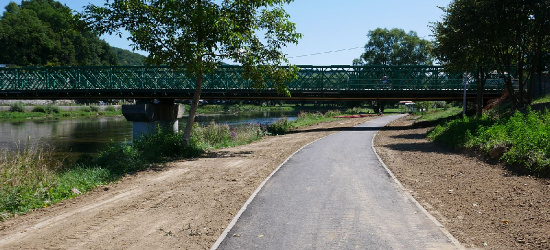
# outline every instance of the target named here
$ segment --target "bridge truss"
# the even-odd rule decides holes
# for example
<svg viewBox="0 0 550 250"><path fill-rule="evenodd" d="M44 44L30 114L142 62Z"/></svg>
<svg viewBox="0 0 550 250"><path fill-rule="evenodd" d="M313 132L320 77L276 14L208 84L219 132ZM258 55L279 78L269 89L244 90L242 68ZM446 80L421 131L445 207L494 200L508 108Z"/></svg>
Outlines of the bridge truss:
<svg viewBox="0 0 550 250"><path fill-rule="evenodd" d="M238 66L223 66L216 73L206 75L201 94L201 99L237 99L241 100L254 99L281 100L455 100L462 99L464 92L464 83L468 83L466 92L469 99L476 98L476 87L469 77L461 73L451 73L438 66L360 66L334 65L332 66L301 66L297 79L287 84L292 97L280 96L268 83L266 89L255 89L251 81L241 78L242 68ZM196 82L186 74L184 69L173 70L167 67L44 67L0 68L0 99L130 99L149 98L192 99ZM490 98L499 96L504 88L501 82L495 80L487 83L485 87L485 96Z"/></svg>

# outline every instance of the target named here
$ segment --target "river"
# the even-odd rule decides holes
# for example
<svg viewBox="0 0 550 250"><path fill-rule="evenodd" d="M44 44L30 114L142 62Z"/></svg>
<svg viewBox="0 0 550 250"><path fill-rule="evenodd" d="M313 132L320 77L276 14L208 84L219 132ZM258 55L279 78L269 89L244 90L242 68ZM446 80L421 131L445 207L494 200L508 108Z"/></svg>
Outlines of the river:
<svg viewBox="0 0 550 250"><path fill-rule="evenodd" d="M13 151L24 148L28 145L33 146L39 145L43 147L52 147L56 152L70 157L84 153L96 153L105 148L110 142L120 142L132 140L132 123L127 121L123 116L118 117L103 117L79 119L43 120L32 120L20 122L0 122L0 148L9 149ZM259 124L270 124L283 117L288 117L290 121L296 118L296 112L271 111L269 112L250 112L227 115L211 115L197 116L196 121L203 125L214 122L231 126L248 123ZM180 130L183 130L186 123L187 117L183 117L179 122Z"/></svg>

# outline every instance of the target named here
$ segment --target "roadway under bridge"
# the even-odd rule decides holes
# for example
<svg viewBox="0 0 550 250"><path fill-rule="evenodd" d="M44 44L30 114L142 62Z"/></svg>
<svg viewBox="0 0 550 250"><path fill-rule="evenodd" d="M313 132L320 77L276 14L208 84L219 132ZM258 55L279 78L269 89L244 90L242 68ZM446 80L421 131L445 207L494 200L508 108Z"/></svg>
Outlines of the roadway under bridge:
<svg viewBox="0 0 550 250"><path fill-rule="evenodd" d="M301 66L297 79L287 83L291 97L278 94L269 82L261 89L255 88L253 82L242 77L243 68L236 66L222 66L216 73L206 75L202 90L201 99L210 100L316 100L345 101L394 100L431 100L454 101L463 99L465 82L467 99L476 99L476 86L470 77L461 73L446 72L443 67L418 65L404 66L363 66L334 65L330 66ZM188 77L184 69L173 69L161 66L157 67L134 66L132 67L40 67L0 68L0 99L173 99L192 99L195 89L195 79ZM504 88L503 82L496 79L489 79L485 86L484 100L500 97Z"/></svg>

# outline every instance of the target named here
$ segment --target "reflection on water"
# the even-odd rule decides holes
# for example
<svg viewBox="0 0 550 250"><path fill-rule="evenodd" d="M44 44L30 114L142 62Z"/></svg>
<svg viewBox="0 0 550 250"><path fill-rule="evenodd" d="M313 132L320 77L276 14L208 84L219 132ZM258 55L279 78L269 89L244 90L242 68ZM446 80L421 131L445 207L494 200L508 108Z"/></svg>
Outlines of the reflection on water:
<svg viewBox="0 0 550 250"><path fill-rule="evenodd" d="M64 152L94 153L102 149L111 141L123 141L131 138L132 134L132 124L126 121L124 117L100 117L98 118L77 119L63 120L27 121L21 122L0 122L0 147L15 150L18 148L23 148L29 143L33 145L39 144L53 146L57 151Z"/></svg>
<svg viewBox="0 0 550 250"><path fill-rule="evenodd" d="M132 139L132 123L127 121L124 117L100 117L92 118L63 120L10 122L0 122L0 147L4 149L16 150L19 148L24 148L27 144L34 145L38 143L51 146L57 151L68 154L95 153L103 149L111 142L120 142ZM196 121L204 125L213 121L217 123L227 124L231 126L244 123L265 124L269 124L282 117L287 117L291 120L295 119L295 114L290 112L249 112L247 113L228 115L218 115L198 116ZM179 121L180 130L184 129L187 118L185 117Z"/></svg>

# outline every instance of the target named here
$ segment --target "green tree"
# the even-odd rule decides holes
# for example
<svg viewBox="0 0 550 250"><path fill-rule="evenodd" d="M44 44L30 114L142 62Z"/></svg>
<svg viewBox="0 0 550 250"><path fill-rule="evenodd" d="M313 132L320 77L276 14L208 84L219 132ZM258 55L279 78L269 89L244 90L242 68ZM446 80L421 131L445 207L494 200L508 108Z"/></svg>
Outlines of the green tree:
<svg viewBox="0 0 550 250"><path fill-rule="evenodd" d="M407 34L404 30L395 28L390 30L386 29L378 28L367 33L368 41L365 47L365 51L360 58L354 60L353 65L412 65L427 64L429 65L433 63L433 57L431 54L431 44L429 41L419 38L416 32L411 31Z"/></svg>
<svg viewBox="0 0 550 250"><path fill-rule="evenodd" d="M544 56L550 46L550 35L547 31L550 27L550 2L546 0L521 1L513 0L455 0L445 11L444 21L437 24L434 28L438 42L436 51L451 65L484 65L485 69L489 67L496 68L505 79L506 87L515 107L520 108L531 101L533 86L533 77L536 71L542 72L545 58ZM519 91L515 92L512 80L512 72L517 76Z"/></svg>
<svg viewBox="0 0 550 250"><path fill-rule="evenodd" d="M19 5L13 2L8 3L0 20L0 62L22 66L54 66L58 65L67 66L92 65L117 65L116 56L110 50L110 46L86 29L82 22L76 18L71 9L54 0L31 0L24 1Z"/></svg>
<svg viewBox="0 0 550 250"><path fill-rule="evenodd" d="M139 1L129 0L114 0L101 7L90 5L86 7L84 18L100 33L108 33L119 32L123 29L129 31L134 48L149 52L147 63L169 65L173 68L184 67L190 77L196 79L195 91L187 125L183 137L184 142L188 143L200 97L204 75L215 71L223 60L232 60L242 65L244 70L243 77L252 80L256 87L267 87L268 79L280 93L289 94L285 83L297 76L297 67L281 67L288 62L281 50L287 43L296 43L301 36L295 29L295 24L289 21L289 16L281 6L294 0L226 0L222 1L206 0L184 0L180 1L164 0Z"/></svg>
<svg viewBox="0 0 550 250"><path fill-rule="evenodd" d="M490 38L490 34L485 31L491 27L487 20L484 20L488 11L489 6L481 1L473 0L465 0L461 1L454 1L446 8L441 9L447 13L440 22L433 23L432 30L436 38L434 44L434 53L439 62L444 65L447 70L454 72L471 72L475 79L477 90L477 116L482 116L483 100L483 94L488 72L494 69L495 65L490 46L487 42Z"/></svg>

